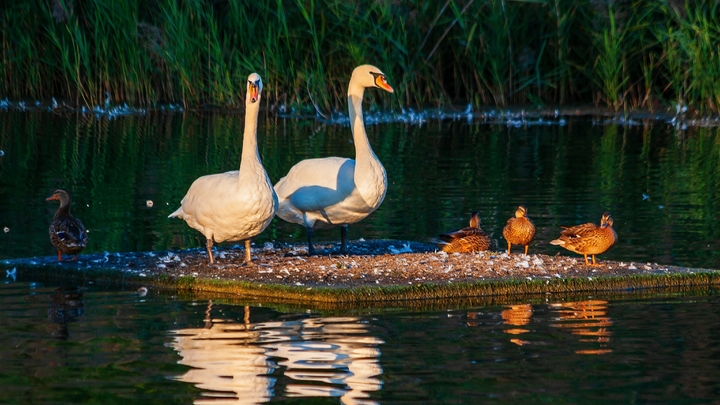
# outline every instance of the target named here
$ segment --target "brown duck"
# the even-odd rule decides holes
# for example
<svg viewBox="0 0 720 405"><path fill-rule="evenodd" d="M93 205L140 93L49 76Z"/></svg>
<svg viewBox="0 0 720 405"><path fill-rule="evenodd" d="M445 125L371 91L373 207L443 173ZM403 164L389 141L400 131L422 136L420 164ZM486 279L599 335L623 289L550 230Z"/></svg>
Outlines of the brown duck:
<svg viewBox="0 0 720 405"><path fill-rule="evenodd" d="M469 227L464 228L437 236L440 240L437 244L440 249L448 253L461 252L471 252L489 250L491 246L491 238L479 227L480 220L477 212L473 212L470 220Z"/></svg>
<svg viewBox="0 0 720 405"><path fill-rule="evenodd" d="M560 238L549 242L554 245L558 245L570 251L584 255L586 265L590 265L587 255L592 255L592 265L597 265L595 259L595 255L602 254L611 248L617 242L617 235L613 227L613 219L608 211L602 215L600 226L590 223L583 224L572 227L563 227Z"/></svg>
<svg viewBox="0 0 720 405"><path fill-rule="evenodd" d="M58 189L54 191L52 196L47 198L46 201L51 201L56 200L60 201L60 206L55 214L54 218L50 225L49 230L50 240L56 248L58 252L58 261L62 261L62 254L70 254L74 255L72 260L76 260L79 253L86 247L88 239L87 232L80 220L75 218L70 214L71 196L65 189Z"/></svg>
<svg viewBox="0 0 720 405"><path fill-rule="evenodd" d="M511 254L511 248L513 244L525 246L525 255L527 255L529 247L529 243L533 240L535 233L535 227L532 221L527 216L527 210L523 205L519 206L515 212L515 217L508 220L506 225L503 230L503 235L508 244L508 254Z"/></svg>

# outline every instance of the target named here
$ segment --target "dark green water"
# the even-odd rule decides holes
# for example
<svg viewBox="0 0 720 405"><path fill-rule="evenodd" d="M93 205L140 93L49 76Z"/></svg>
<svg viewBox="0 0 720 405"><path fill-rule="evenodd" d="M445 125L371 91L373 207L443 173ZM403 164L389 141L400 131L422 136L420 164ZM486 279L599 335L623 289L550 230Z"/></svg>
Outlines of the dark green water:
<svg viewBox="0 0 720 405"><path fill-rule="evenodd" d="M604 256L609 259L718 268L720 261L720 139L717 128L676 129L659 121L647 126L594 125L591 119L579 118L560 125L511 126L461 121L429 121L422 125L395 123L367 125L373 148L387 169L390 187L383 205L365 221L350 227L350 237L427 240L438 233L466 225L471 211L479 210L483 227L502 243L501 229L519 204L526 205L539 230L530 252L554 254L562 250L547 243L559 235L559 226L599 220L603 211L612 212L620 242ZM158 113L109 119L87 115L5 112L0 114L0 197L0 230L0 258L54 255L46 230L57 205L43 201L57 187L69 188L74 196L73 211L91 231L88 252L157 250L204 246L201 235L180 221L166 218L177 206L194 179L205 174L238 169L243 113ZM261 118L259 133L260 150L270 178L275 182L302 158L324 156L355 156L348 126L322 124L312 120ZM305 241L304 230L276 219L256 241ZM337 229L317 233L318 240L338 240Z"/></svg>
<svg viewBox="0 0 720 405"><path fill-rule="evenodd" d="M399 306L383 309L329 310L226 299L210 300L164 295L152 290L144 297L133 291L105 290L90 285L58 287L50 284L6 280L0 287L0 362L0 404L119 404L140 403L255 404L272 400L296 404L494 403L501 404L553 403L600 404L617 403L688 404L715 403L720 396L720 296L714 290L675 295L551 298L485 306L428 304L422 309Z"/></svg>

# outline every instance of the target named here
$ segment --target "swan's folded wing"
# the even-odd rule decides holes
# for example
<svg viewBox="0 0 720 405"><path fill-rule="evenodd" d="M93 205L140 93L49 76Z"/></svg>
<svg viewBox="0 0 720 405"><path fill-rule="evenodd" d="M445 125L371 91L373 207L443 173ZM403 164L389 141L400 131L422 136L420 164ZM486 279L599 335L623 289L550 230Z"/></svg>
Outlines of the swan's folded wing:
<svg viewBox="0 0 720 405"><path fill-rule="evenodd" d="M338 203L347 198L355 190L354 177L354 170L355 164L354 160L348 158L328 157L329 158L308 159L300 162L291 168L287 176L281 179L274 187L280 201L289 200L294 207L301 211L307 212L318 211Z"/></svg>

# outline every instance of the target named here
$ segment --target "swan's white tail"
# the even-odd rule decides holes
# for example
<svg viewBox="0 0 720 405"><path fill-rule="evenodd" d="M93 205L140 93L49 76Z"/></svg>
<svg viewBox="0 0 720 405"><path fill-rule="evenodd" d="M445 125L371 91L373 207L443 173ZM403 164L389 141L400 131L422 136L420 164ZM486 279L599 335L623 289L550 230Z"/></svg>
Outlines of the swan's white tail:
<svg viewBox="0 0 720 405"><path fill-rule="evenodd" d="M182 207L180 207L174 212L169 215L168 218L178 217L179 218L184 219L184 212L182 209Z"/></svg>

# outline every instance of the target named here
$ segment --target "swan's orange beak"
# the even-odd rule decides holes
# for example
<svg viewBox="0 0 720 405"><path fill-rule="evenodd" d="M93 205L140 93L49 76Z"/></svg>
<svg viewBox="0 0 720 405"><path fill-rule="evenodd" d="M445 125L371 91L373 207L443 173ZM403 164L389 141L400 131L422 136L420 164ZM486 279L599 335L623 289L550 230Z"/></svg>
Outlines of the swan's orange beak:
<svg viewBox="0 0 720 405"><path fill-rule="evenodd" d="M253 103L257 102L259 98L258 93L258 86L250 82L249 87L250 102Z"/></svg>
<svg viewBox="0 0 720 405"><path fill-rule="evenodd" d="M392 87L388 84L386 79L384 75L377 75L375 79L375 84L380 88L391 93L395 93Z"/></svg>
<svg viewBox="0 0 720 405"><path fill-rule="evenodd" d="M59 199L56 195L55 195L53 195L51 196L47 198L46 197L46 201L60 200Z"/></svg>

